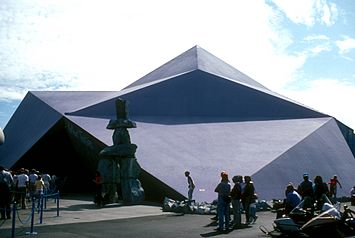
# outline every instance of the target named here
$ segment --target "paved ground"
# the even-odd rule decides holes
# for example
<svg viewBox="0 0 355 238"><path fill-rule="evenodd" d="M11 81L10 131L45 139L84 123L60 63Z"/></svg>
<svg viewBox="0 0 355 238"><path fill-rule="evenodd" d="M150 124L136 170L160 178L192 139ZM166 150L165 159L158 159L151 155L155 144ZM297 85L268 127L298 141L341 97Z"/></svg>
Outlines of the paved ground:
<svg viewBox="0 0 355 238"><path fill-rule="evenodd" d="M89 237L93 238L98 237L102 238L119 237L131 238L136 237L158 238L162 237L167 238L188 237L242 237L246 238L257 237L268 237L260 231L259 226L263 225L270 230L272 229L272 223L275 218L276 214L269 211L262 212L258 212L259 217L256 223L245 228L231 231L227 233L220 233L213 230L216 226L215 222L211 219L212 215L200 215L169 213L163 212L161 207L153 204L129 206L112 205L101 208L96 208L92 202L86 198L71 198L61 198L59 217L57 215L55 201L48 201L46 210L43 215L43 223L39 225L39 214L35 216L33 229L31 231L31 223L28 219L29 211L19 210L16 222L15 237L27 237L32 235L35 237L47 237L60 238L66 237L74 238ZM11 229L12 225L10 219L0 223L0 238L7 238L12 236Z"/></svg>

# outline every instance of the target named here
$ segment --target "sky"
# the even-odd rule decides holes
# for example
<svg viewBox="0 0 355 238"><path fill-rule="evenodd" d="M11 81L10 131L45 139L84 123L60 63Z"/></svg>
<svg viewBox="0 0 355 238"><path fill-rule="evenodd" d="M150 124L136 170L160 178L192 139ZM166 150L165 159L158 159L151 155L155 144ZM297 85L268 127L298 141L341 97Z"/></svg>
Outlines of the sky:
<svg viewBox="0 0 355 238"><path fill-rule="evenodd" d="M163 64L196 45L201 47L273 91L321 112L332 116L355 130L355 0L349 0L177 0L111 0L0 0L0 128L4 128L28 91L119 91Z"/></svg>

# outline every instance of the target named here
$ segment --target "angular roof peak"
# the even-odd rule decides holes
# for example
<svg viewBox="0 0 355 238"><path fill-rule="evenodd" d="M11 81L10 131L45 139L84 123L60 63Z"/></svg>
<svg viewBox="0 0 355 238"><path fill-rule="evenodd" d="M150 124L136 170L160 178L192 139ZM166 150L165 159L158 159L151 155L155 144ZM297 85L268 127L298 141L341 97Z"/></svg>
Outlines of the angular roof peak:
<svg viewBox="0 0 355 238"><path fill-rule="evenodd" d="M125 89L144 84L149 83L160 80L165 78L169 78L189 72L197 70L201 70L221 77L227 79L240 83L254 87L268 90L267 88L236 69L230 65L213 55L196 44L195 46L176 57L139 79L128 86Z"/></svg>

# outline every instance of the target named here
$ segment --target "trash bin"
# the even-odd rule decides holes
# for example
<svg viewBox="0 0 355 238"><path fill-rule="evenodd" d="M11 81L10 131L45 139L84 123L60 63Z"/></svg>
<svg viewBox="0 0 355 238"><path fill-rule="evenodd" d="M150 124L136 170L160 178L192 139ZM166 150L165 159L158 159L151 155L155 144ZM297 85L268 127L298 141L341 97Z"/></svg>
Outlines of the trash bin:
<svg viewBox="0 0 355 238"><path fill-rule="evenodd" d="M355 195L352 195L351 200L351 206L355 206Z"/></svg>

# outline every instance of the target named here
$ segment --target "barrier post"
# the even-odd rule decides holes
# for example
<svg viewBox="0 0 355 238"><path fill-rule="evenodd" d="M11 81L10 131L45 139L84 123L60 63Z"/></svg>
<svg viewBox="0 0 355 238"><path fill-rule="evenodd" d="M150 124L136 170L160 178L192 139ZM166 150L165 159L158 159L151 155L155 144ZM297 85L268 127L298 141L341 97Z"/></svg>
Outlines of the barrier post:
<svg viewBox="0 0 355 238"><path fill-rule="evenodd" d="M33 195L32 197L32 206L31 221L31 225L30 232L26 232L26 234L32 235L36 235L38 233L33 231L34 221L35 205L35 200Z"/></svg>
<svg viewBox="0 0 355 238"><path fill-rule="evenodd" d="M15 226L16 214L16 210L17 206L15 201L13 202L12 213L12 228L11 237L14 238L15 236Z"/></svg>
<svg viewBox="0 0 355 238"><path fill-rule="evenodd" d="M59 190L57 193L57 216L59 216Z"/></svg>
<svg viewBox="0 0 355 238"><path fill-rule="evenodd" d="M44 196L45 197L44 202L44 209L47 209L47 196L48 198L47 193L45 193Z"/></svg>
<svg viewBox="0 0 355 238"><path fill-rule="evenodd" d="M43 205L44 196L45 195L41 194L40 199L40 224L42 224L43 220L43 207L44 203Z"/></svg>

